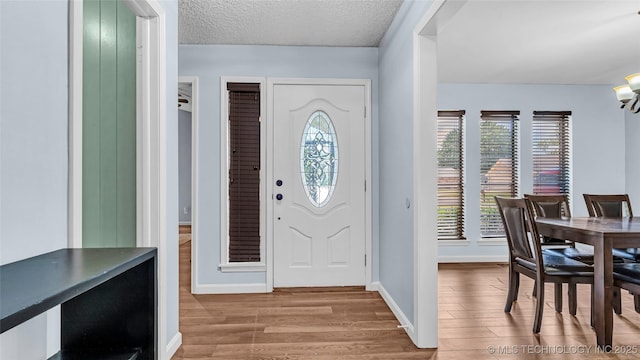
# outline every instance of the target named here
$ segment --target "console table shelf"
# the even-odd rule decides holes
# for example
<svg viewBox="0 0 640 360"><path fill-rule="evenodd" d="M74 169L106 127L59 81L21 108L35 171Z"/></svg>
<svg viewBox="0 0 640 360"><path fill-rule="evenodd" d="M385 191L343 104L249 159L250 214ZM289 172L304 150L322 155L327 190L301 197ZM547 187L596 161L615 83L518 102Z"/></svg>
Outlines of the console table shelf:
<svg viewBox="0 0 640 360"><path fill-rule="evenodd" d="M0 334L56 306L61 304L61 351L49 359L77 359L86 358L112 360L157 359L157 250L153 248L102 248L98 249L63 249L0 266Z"/></svg>
<svg viewBox="0 0 640 360"><path fill-rule="evenodd" d="M107 354L103 353L98 353L91 351L61 351L49 358L48 360L85 360L89 359L94 360L135 360L140 359L141 350L131 350L133 351L111 352Z"/></svg>

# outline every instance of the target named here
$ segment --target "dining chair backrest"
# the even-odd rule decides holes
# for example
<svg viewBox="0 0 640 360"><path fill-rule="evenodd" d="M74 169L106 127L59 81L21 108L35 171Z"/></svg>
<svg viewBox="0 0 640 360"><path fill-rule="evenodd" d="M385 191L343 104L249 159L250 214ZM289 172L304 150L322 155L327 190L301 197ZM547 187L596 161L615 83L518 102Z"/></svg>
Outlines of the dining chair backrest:
<svg viewBox="0 0 640 360"><path fill-rule="evenodd" d="M535 195L525 194L525 199L529 201L535 217L546 218L554 218L571 217L571 213L568 201L568 196L563 194L551 195Z"/></svg>
<svg viewBox="0 0 640 360"><path fill-rule="evenodd" d="M593 217L625 217L623 216L633 217L633 213L632 208L628 194L608 194L604 195L588 194L583 194L589 215Z"/></svg>
<svg viewBox="0 0 640 360"><path fill-rule="evenodd" d="M525 198L508 198L495 196L495 199L503 222L510 253L510 261L522 260L537 266L538 270L542 268L542 256L540 240L535 224L532 220L532 211Z"/></svg>

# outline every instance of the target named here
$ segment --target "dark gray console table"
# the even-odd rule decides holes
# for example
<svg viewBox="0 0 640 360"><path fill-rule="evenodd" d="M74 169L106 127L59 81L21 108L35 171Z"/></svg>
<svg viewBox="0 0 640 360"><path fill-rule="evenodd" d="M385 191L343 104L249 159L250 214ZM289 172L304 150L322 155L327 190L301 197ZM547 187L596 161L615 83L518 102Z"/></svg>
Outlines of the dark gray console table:
<svg viewBox="0 0 640 360"><path fill-rule="evenodd" d="M89 359L130 360L134 359L157 360L157 250L153 248L102 248L98 249L64 249L0 266L0 334L56 306L61 304L61 351L49 359Z"/></svg>

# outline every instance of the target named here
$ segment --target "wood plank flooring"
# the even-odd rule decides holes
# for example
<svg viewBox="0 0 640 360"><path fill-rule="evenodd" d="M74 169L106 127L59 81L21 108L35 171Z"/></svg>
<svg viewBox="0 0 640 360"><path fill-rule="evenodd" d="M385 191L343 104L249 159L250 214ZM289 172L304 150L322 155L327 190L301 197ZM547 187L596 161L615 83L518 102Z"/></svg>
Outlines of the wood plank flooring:
<svg viewBox="0 0 640 360"><path fill-rule="evenodd" d="M179 225L179 245L181 246L190 241L191 239L191 225Z"/></svg>
<svg viewBox="0 0 640 360"><path fill-rule="evenodd" d="M180 246L180 328L184 343L174 356L173 360L200 359L256 360L279 359L317 360L350 359L438 359L442 360L463 359L481 360L486 359L640 359L640 314L635 313L631 296L624 292L622 316L614 316L614 342L626 354L601 354L591 347L595 342L595 334L589 325L589 287L579 285L579 307L576 318L568 313L565 288L564 312L560 314L554 311L552 286L546 288L545 312L541 332L537 336L531 332L535 300L531 297L532 281L522 277L519 299L510 314L503 313L506 290L507 268L501 264L442 264L439 270L439 349L416 349L378 293L365 291L360 287L279 289L270 294L190 295L190 241Z"/></svg>

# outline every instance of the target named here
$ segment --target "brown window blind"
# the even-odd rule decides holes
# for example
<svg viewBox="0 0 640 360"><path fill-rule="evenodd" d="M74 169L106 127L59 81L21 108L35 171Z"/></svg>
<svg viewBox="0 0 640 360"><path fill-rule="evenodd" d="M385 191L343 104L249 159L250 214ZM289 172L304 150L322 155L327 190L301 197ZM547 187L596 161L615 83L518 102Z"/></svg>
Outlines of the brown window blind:
<svg viewBox="0 0 640 360"><path fill-rule="evenodd" d="M229 262L260 262L260 158L260 95L259 84L235 83L227 83L227 89L229 93L229 181Z"/></svg>
<svg viewBox="0 0 640 360"><path fill-rule="evenodd" d="M480 130L481 139L480 146L480 176L481 180L480 227L482 237L500 237L505 235L501 218L494 200L494 196L516 197L518 193L518 147L518 123L519 111L481 111Z"/></svg>
<svg viewBox="0 0 640 360"><path fill-rule="evenodd" d="M464 199L463 195L464 187L463 181L464 175L463 130L464 110L457 111L438 111L437 130L438 158L438 180L437 184L438 196L438 214L437 223L438 239L444 240L455 239L464 239Z"/></svg>
<svg viewBox="0 0 640 360"><path fill-rule="evenodd" d="M571 111L534 111L533 115L532 128L533 184L533 194L569 194L570 186L570 123Z"/></svg>

